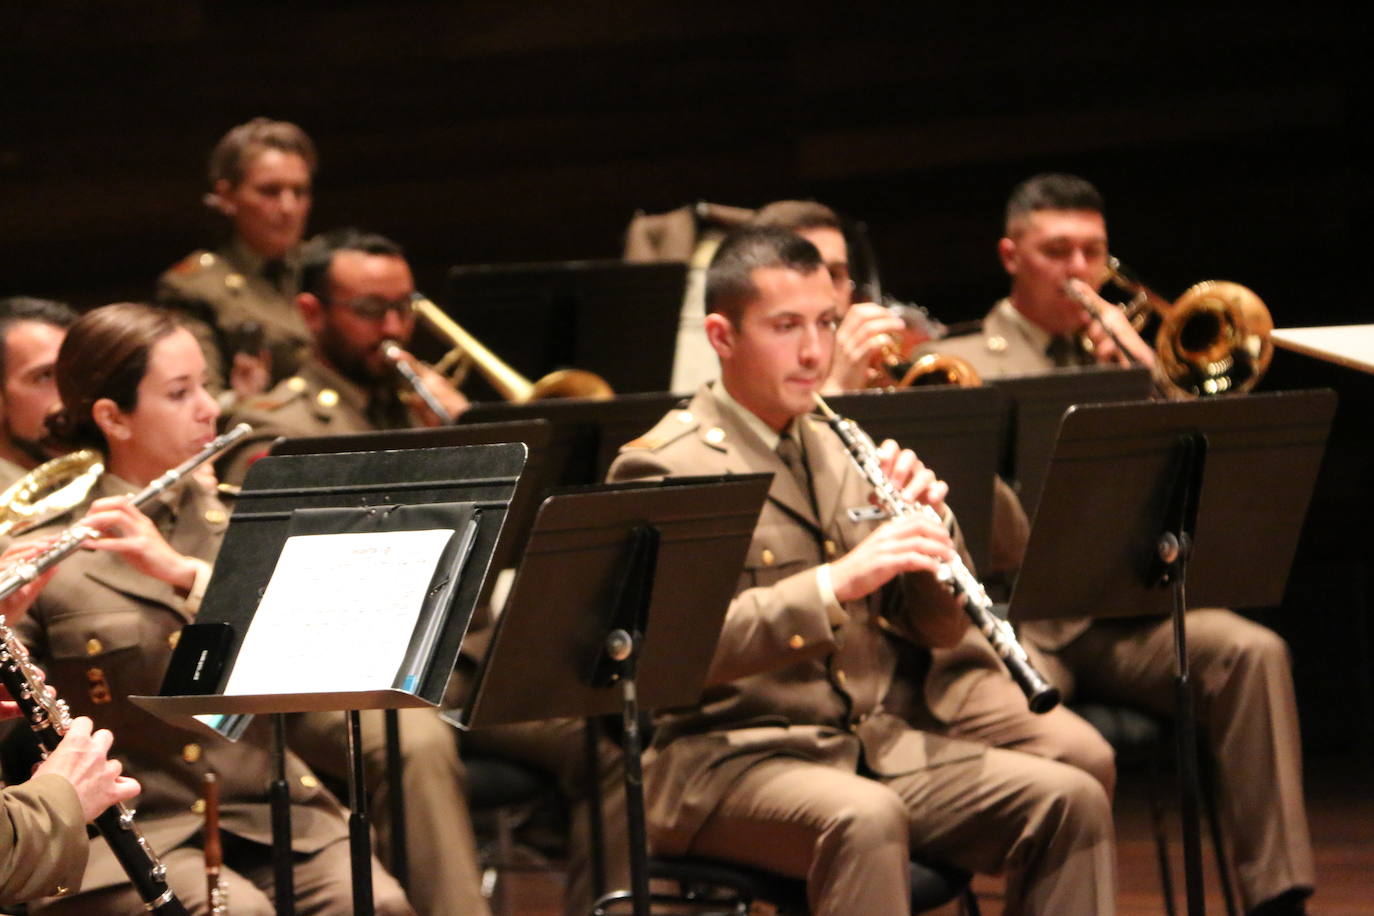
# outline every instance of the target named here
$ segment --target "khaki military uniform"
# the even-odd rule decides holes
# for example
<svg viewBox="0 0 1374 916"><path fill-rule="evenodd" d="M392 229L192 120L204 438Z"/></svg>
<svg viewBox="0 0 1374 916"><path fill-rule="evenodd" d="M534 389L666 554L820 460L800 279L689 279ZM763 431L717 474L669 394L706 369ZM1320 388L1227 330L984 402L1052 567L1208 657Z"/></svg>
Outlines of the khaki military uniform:
<svg viewBox="0 0 1374 916"><path fill-rule="evenodd" d="M1042 374L1066 367L1096 365L1093 356L1076 341L1065 340L1057 343L1054 337L1025 318L1007 299L1003 299L983 318L979 332L926 342L918 349L917 356L933 353L958 357L970 362L983 379Z"/></svg>
<svg viewBox="0 0 1374 916"><path fill-rule="evenodd" d="M1008 913L1111 913L1114 903L1114 857L1109 805L1101 785L1074 767L943 735L942 718L956 716L972 693L965 678L926 678L930 654L914 641L921 616L947 597L930 575L906 577L866 599L830 606L816 568L853 548L875 525L850 521L844 509L868 504L869 487L852 468L842 446L829 430L808 418L798 418L795 431L809 463L816 509L788 469L739 412L704 387L684 410L670 412L648 435L624 448L609 474L612 480L772 471L775 475L698 705L661 713L645 780L652 843L660 852L716 856L807 879L812 913L900 913L908 910L907 861L914 854L984 872L1009 871Z"/></svg>
<svg viewBox="0 0 1374 916"><path fill-rule="evenodd" d="M155 297L159 303L178 310L193 319L192 329L201 342L213 378L226 385L231 356L226 342L250 323L262 329L264 346L271 351L273 382L293 374L308 349L310 333L293 300L299 291L299 265L295 257L271 264L236 238L216 251L195 251L160 276Z"/></svg>
<svg viewBox="0 0 1374 916"><path fill-rule="evenodd" d="M271 832L267 785L273 769L267 721L258 719L237 743L173 726L132 705L127 696L158 694L165 669L182 627L194 619L195 606L166 583L140 573L114 553L79 550L64 561L16 629L74 715L87 715L116 736L110 753L143 787L137 802L138 826L154 850L180 865L169 869L169 883L188 906L203 905L206 895L203 870L193 867L200 855L176 856L183 847L198 847L203 818L203 775L215 771L220 783L222 831L267 866L258 885L269 885ZM338 912L346 910L351 896L347 859L347 825L340 805L298 756L287 754L287 775L292 799L292 848L303 893L299 911ZM215 556L227 524L226 508L190 477L143 508L173 548L185 555L209 561ZM135 894L104 840L92 839L80 896L47 904L55 911L94 912ZM411 913L399 886L373 861L379 912ZM98 481L90 499L127 493L133 488L108 473ZM84 513L85 505L33 531L31 538L54 534ZM253 913L255 897L265 907L268 898L246 885L233 904ZM245 884L234 856L225 856L236 883Z"/></svg>
<svg viewBox="0 0 1374 916"><path fill-rule="evenodd" d="M69 893L78 889L86 864L89 847L80 800L74 788L63 776L46 774L30 779L22 784L0 790L0 905L10 905L46 896Z"/></svg>
<svg viewBox="0 0 1374 916"><path fill-rule="evenodd" d="M1188 614L1187 639L1198 721L1219 768L1223 812L1229 822L1245 905L1250 908L1292 887L1312 887L1315 875L1302 789L1300 737L1288 647L1271 631L1226 609L1194 609ZM1021 637L1039 670L1068 697L1078 694L1139 706L1165 717L1174 716L1172 627L1167 619L1081 619L1036 621L1022 626ZM1061 365L1046 352L1051 336L1031 323L1004 299L985 317L981 333L929 343L926 348L966 358L984 378L1049 372Z"/></svg>
<svg viewBox="0 0 1374 916"><path fill-rule="evenodd" d="M232 484L241 483L253 461L265 454L276 439L354 433L370 431L409 428L414 425L412 417L392 386L380 386L371 390L364 388L313 357L305 361L296 374L282 381L266 394L248 400L234 409L225 422L226 427L247 421L254 431L221 456L216 466L220 480Z"/></svg>

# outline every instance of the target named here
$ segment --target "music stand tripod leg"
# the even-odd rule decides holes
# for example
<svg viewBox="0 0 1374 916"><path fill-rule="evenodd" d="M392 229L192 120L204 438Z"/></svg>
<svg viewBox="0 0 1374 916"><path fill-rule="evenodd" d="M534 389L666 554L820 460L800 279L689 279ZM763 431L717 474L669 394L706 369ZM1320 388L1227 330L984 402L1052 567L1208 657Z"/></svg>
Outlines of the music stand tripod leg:
<svg viewBox="0 0 1374 916"><path fill-rule="evenodd" d="M286 751L285 715L281 713L272 713L274 774L269 793L273 846L274 890L275 910L278 916L294 916L294 885L292 855L292 841L290 788L286 775L285 755Z"/></svg>
<svg viewBox="0 0 1374 916"><path fill-rule="evenodd" d="M367 806L360 711L348 710L348 749L350 761L349 782L349 793L351 813L349 823L351 864L354 912L355 916L372 916L374 909L371 869L371 848L370 829Z"/></svg>

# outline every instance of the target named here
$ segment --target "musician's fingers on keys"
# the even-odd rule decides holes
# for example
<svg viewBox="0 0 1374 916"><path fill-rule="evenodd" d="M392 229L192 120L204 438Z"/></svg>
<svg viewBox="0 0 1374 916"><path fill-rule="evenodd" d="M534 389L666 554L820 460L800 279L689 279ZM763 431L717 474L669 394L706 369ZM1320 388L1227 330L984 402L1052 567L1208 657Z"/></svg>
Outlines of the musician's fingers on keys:
<svg viewBox="0 0 1374 916"><path fill-rule="evenodd" d="M186 591L190 590L196 575L196 563L174 549L164 538L154 523L125 497L106 497L92 502L90 511L79 523L100 532L100 536L83 541L82 548L116 553L137 570Z"/></svg>
<svg viewBox="0 0 1374 916"><path fill-rule="evenodd" d="M36 597L55 572L53 568L39 575L35 580L20 588L13 594L0 601L0 614L11 624L15 623L25 615ZM47 548L57 538L53 536L30 541L13 543L0 554L0 570L6 570L17 564L30 560Z"/></svg>
<svg viewBox="0 0 1374 916"><path fill-rule="evenodd" d="M909 449L901 449L893 439L884 440L878 451L880 465L884 473L900 491L904 499L910 504L925 503L944 516L944 504L949 487Z"/></svg>
<svg viewBox="0 0 1374 916"><path fill-rule="evenodd" d="M867 596L903 573L936 572L942 562L955 556L949 532L937 522L920 514L891 519L878 527L846 554L831 563L832 588L840 601L854 600Z"/></svg>

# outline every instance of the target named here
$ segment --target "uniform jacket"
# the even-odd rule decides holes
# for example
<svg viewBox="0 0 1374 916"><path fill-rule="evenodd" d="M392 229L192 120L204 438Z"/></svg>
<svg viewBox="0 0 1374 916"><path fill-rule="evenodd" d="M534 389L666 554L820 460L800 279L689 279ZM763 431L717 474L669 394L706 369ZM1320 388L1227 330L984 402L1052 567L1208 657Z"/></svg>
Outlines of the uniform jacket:
<svg viewBox="0 0 1374 916"><path fill-rule="evenodd" d="M775 475L752 540L737 591L729 609L700 703L661 714L645 787L656 848L669 853L683 851L730 785L749 767L769 757L788 756L856 771L860 763L876 774L896 775L982 754L982 745L944 739L936 743L884 707L896 668L895 641L916 642L913 615L946 597L931 575L909 576L864 600L848 602L835 618L828 614L819 591L815 567L848 551L873 529L875 522L852 523L843 510L868 504L870 488L852 466L836 436L819 421L800 417L797 430L810 467L819 519L799 484L775 454L703 387L685 410L671 411L650 433L625 447L609 473L612 480L772 471ZM959 708L963 681L929 676L924 686L926 703L935 715Z"/></svg>
<svg viewBox="0 0 1374 916"><path fill-rule="evenodd" d="M298 265L294 259L286 260L282 277L272 280L264 259L236 239L216 251L196 250L160 276L156 296L158 303L179 309L195 320L192 327L207 353L207 361L213 354L212 375L223 379L231 354L226 353L228 338L252 323L262 329L263 341L273 355L273 379L281 379L294 372L308 347L311 338L307 327L294 302L299 286Z"/></svg>
<svg viewBox="0 0 1374 916"><path fill-rule="evenodd" d="M0 906L74 891L79 885L87 860L89 847L80 800L71 784L63 776L46 774L31 779L20 785L0 790Z"/></svg>
<svg viewBox="0 0 1374 916"><path fill-rule="evenodd" d="M1034 325L1017 311L1007 298L998 302L984 318L978 332L931 341L919 347L918 354L936 353L959 357L969 362L983 379L1010 376L1036 375L1054 371L1060 367L1047 351L1052 339L1048 333ZM1087 365L1093 362L1090 355L1076 350L1070 358L1072 365Z"/></svg>
<svg viewBox="0 0 1374 916"><path fill-rule="evenodd" d="M220 480L239 485L253 460L263 456L276 438L332 435L380 430L409 428L415 423L391 385L369 391L315 359L307 359L296 374L282 381L271 390L238 406L227 419L226 428L240 422L248 422L254 431L220 458L216 466Z"/></svg>
<svg viewBox="0 0 1374 916"><path fill-rule="evenodd" d="M79 550L65 560L16 629L73 715L90 715L98 728L110 728L116 736L111 753L143 787L136 801L138 827L156 852L164 852L191 841L202 829L203 773L212 769L220 780L222 830L265 845L271 841L267 783L272 771L268 722L260 716L238 742L171 725L128 702L128 695L156 695L181 628L193 619L183 598L168 584L138 572L113 553ZM143 508L173 547L183 554L212 561L227 526L227 513L219 500L188 478ZM293 848L298 853L312 853L346 835L347 827L339 804L294 754L287 754L287 776L292 794ZM90 891L125 881L125 876L103 840L94 838L82 888ZM132 488L108 473L98 481L91 499L130 492ZM25 537L56 533L86 512L82 505Z"/></svg>

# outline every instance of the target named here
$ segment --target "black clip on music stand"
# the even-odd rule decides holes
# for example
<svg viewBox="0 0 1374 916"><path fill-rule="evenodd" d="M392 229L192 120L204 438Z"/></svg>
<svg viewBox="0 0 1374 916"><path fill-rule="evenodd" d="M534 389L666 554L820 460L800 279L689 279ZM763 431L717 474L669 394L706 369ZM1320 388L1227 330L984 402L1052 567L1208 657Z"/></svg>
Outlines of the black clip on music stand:
<svg viewBox="0 0 1374 916"><path fill-rule="evenodd" d="M1010 617L1016 622L1050 618L1171 616L1174 636L1177 746L1189 914L1203 913L1196 730L1186 648L1185 611L1190 607L1254 607L1280 604L1334 411L1335 395L1328 390L1173 403L1152 402L1072 407L1065 415L1019 579L1012 595Z"/></svg>
<svg viewBox="0 0 1374 916"><path fill-rule="evenodd" d="M487 573L527 455L523 443L494 445L268 457L254 463L231 519L197 622L185 628L168 668L160 697L131 697L138 706L181 727L189 727L191 716L217 715L240 721L260 713L278 714L275 723L276 776L272 793L277 913L293 913L290 855L289 796L285 794L282 713L339 710L348 713L350 826L354 913L372 914L371 848L365 798L359 710L438 706L478 600L485 595ZM246 637L289 536L299 533L397 533L450 526L460 531L440 557L412 639L395 681L389 687L224 694ZM368 633L358 633L358 645L370 645Z"/></svg>
<svg viewBox="0 0 1374 916"><path fill-rule="evenodd" d="M696 704L772 475L759 474L714 478L678 478L656 483L608 485L550 497L542 506L515 581L466 704L450 719L465 728L551 718L600 716L620 712L623 718L625 774L633 906L636 916L649 914L649 892L639 724L639 711Z"/></svg>

